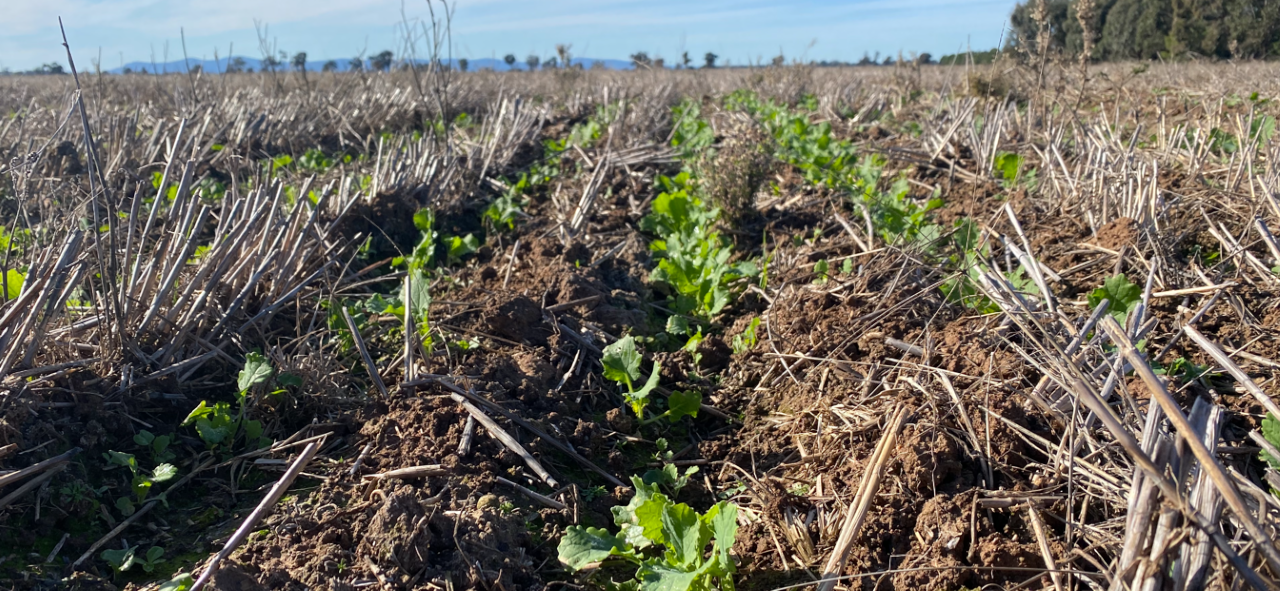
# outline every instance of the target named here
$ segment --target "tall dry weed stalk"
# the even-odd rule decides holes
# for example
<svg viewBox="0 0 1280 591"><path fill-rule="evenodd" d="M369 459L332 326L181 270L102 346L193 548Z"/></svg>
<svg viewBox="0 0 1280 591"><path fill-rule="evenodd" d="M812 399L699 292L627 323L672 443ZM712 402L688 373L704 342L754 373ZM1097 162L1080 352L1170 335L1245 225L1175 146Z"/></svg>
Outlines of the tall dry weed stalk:
<svg viewBox="0 0 1280 591"><path fill-rule="evenodd" d="M1096 32L1093 27L1094 19L1097 14L1095 0L1079 0L1076 5L1077 13L1077 19L1082 29L1082 48L1079 58L1080 75L1079 94L1077 100L1077 108L1083 100L1088 82L1088 65L1091 59L1094 45Z"/></svg>

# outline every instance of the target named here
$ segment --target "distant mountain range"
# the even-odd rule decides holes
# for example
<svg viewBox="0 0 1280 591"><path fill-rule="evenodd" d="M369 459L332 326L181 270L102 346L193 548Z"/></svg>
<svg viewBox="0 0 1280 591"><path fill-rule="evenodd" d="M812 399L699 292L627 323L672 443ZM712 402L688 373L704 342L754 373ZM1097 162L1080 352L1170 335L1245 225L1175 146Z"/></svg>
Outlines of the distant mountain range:
<svg viewBox="0 0 1280 591"><path fill-rule="evenodd" d="M225 72L230 61L236 59L243 60L243 67L255 71L262 71L262 59L235 55L235 57L216 60L203 60L191 58L187 60L178 60L162 63L143 62L137 61L128 63L123 66L107 70L107 73L120 74L126 70L137 73L184 73L190 68L198 67L207 72L216 73ZM488 69L495 71L528 70L527 65L522 61L517 61L513 66L509 66L501 59L487 58L468 59L467 71L477 71ZM630 60L583 58L572 58L571 63L589 69L600 63L607 69L620 70L627 70L635 68ZM307 70L313 72L321 71L327 60L309 60L306 65ZM338 71L349 71L351 58L335 59ZM453 68L457 68L459 59L445 60ZM418 65L426 65L428 60L417 60ZM368 68L368 56L364 58L365 67ZM292 70L287 64L278 68ZM398 59L397 64L404 63Z"/></svg>

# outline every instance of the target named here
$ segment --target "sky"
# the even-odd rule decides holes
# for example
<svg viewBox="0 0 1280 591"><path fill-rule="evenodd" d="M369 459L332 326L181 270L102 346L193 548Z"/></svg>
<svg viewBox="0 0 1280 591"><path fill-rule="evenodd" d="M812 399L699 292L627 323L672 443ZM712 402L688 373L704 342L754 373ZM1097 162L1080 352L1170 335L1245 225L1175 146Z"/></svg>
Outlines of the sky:
<svg viewBox="0 0 1280 591"><path fill-rule="evenodd" d="M685 51L696 64L710 51L735 64L769 60L780 52L788 59L857 61L864 53L890 55L930 52L934 57L959 51L988 49L999 44L1015 0L804 0L785 2L755 0L541 0L458 0L453 5L453 57L475 59L513 54L523 61L525 55L553 56L556 44L571 44L574 57L625 59L639 50L675 63ZM61 15L78 69L90 69L98 59L105 70L128 62L181 60L184 34L187 56L206 59L233 54L260 58L260 30L275 53L307 51L309 61L348 58L389 49L403 55L406 20L421 35L421 25L429 16L426 0L6 0L0 12L0 69L28 70L47 62L67 63L57 22Z"/></svg>

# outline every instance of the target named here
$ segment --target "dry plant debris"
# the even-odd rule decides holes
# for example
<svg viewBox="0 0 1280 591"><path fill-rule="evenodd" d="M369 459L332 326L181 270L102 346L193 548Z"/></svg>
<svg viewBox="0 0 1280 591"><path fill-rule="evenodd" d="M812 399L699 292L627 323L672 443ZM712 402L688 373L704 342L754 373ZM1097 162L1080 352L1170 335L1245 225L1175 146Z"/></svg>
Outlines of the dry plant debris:
<svg viewBox="0 0 1280 591"><path fill-rule="evenodd" d="M16 589L189 589L198 579L216 589L541 589L589 585L684 589L1168 589L1276 588L1280 577L1280 406L1280 244L1276 65L1167 64L1132 73L1124 66L816 68L455 75L433 96L404 72L275 76L80 76L81 89L59 77L0 78L0 586Z"/></svg>

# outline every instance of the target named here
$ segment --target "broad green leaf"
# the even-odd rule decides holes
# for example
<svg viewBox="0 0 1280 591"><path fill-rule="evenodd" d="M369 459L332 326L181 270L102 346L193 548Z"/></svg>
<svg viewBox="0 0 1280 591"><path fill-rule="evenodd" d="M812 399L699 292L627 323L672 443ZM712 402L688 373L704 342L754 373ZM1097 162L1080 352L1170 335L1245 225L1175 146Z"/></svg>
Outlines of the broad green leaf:
<svg viewBox="0 0 1280 591"><path fill-rule="evenodd" d="M194 586L194 579L190 574L184 573L180 573L168 581L160 585L158 591L187 591Z"/></svg>
<svg viewBox="0 0 1280 591"><path fill-rule="evenodd" d="M1130 282L1123 273L1107 278L1102 287L1096 289L1088 295L1088 300L1090 307L1096 307L1104 298L1110 302L1108 313L1124 327L1128 314L1141 302L1142 294L1142 287Z"/></svg>
<svg viewBox="0 0 1280 591"><path fill-rule="evenodd" d="M149 431L145 430L140 430L132 439L139 445L146 446L150 446L155 437L156 436Z"/></svg>
<svg viewBox="0 0 1280 591"><path fill-rule="evenodd" d="M643 387L630 393L627 397L630 401L637 416L640 416L644 408L648 403L648 398L653 389L657 387L660 377L660 372L661 364L655 360L651 374Z"/></svg>
<svg viewBox="0 0 1280 591"><path fill-rule="evenodd" d="M154 483L149 479L142 476L136 476L131 483L131 488L140 504L148 495Z"/></svg>
<svg viewBox="0 0 1280 591"><path fill-rule="evenodd" d="M12 269L5 271L6 293L6 299L11 300L17 299L20 296L22 287L25 280L25 275L15 270Z"/></svg>
<svg viewBox="0 0 1280 591"><path fill-rule="evenodd" d="M695 390L687 391L673 391L668 400L669 420L674 423L684 416L696 417L701 404L702 398L701 393Z"/></svg>
<svg viewBox="0 0 1280 591"><path fill-rule="evenodd" d="M637 572L637 576L641 581L640 591L687 591L693 588L696 581L701 574L697 572L689 572L661 564L647 564Z"/></svg>
<svg viewBox="0 0 1280 591"><path fill-rule="evenodd" d="M666 508L671 505L670 499L661 493L653 495L645 502L635 509L636 524L642 529L644 537L655 544L669 545L665 535L664 518L663 516Z"/></svg>
<svg viewBox="0 0 1280 591"><path fill-rule="evenodd" d="M631 336L627 336L604 348L602 362L604 369L604 376L612 381L629 384L633 380L638 379L640 375L640 365L641 357L635 346L635 339Z"/></svg>
<svg viewBox="0 0 1280 591"><path fill-rule="evenodd" d="M1280 421L1273 415L1268 413L1261 423L1261 431L1266 440L1280 448ZM1265 451L1261 451L1260 459L1268 462L1273 469L1280 470L1280 458L1273 457Z"/></svg>
<svg viewBox="0 0 1280 591"><path fill-rule="evenodd" d="M261 353L251 352L246 357L245 366L238 375L237 386L241 392L246 392L253 386L262 383L272 376L273 371L268 360Z"/></svg>
<svg viewBox="0 0 1280 591"><path fill-rule="evenodd" d="M1022 156L1012 153L1000 153L995 158L994 164L996 169L1000 171L1003 180L1010 182L1016 180L1024 160Z"/></svg>
<svg viewBox="0 0 1280 591"><path fill-rule="evenodd" d="M135 553L136 547L131 547L126 549L110 550L104 550L99 556L118 571L127 571L135 562Z"/></svg>
<svg viewBox="0 0 1280 591"><path fill-rule="evenodd" d="M400 297L409 307L415 320L421 321L428 318L431 299L429 288L429 281L422 269L413 269L409 271L408 287L409 293L406 299L405 286L402 285Z"/></svg>
<svg viewBox="0 0 1280 591"><path fill-rule="evenodd" d="M701 523L697 513L685 503L664 506L661 516L663 536L669 551L668 559L685 568L693 568L702 559L702 550L710 536L710 530Z"/></svg>
<svg viewBox="0 0 1280 591"><path fill-rule="evenodd" d="M666 332L673 335L684 335L690 333L690 326L687 318L683 316L672 316L668 318L666 326Z"/></svg>
<svg viewBox="0 0 1280 591"><path fill-rule="evenodd" d="M464 237L453 236L449 241L449 247L448 256L450 260L459 260L464 256L476 252L480 245L478 239L472 234L468 234Z"/></svg>
<svg viewBox="0 0 1280 591"><path fill-rule="evenodd" d="M226 430L218 427L215 427L212 422L204 418L198 418L195 424L197 431L203 441L210 446L216 445L221 443L226 439L227 435Z"/></svg>
<svg viewBox="0 0 1280 591"><path fill-rule="evenodd" d="M729 570L726 572L733 572L733 562L728 555L736 539L738 506L732 503L721 501L712 507L703 517L704 522L708 525L715 540L715 550L719 556L721 563Z"/></svg>
<svg viewBox="0 0 1280 591"><path fill-rule="evenodd" d="M650 545L651 541L644 536L637 517L635 511L660 492L657 484L648 484L640 477L632 476L631 480L636 492L626 506L612 506L611 511L614 516L614 523L621 527L621 535L625 536L627 542L637 548L644 548Z"/></svg>
<svg viewBox="0 0 1280 591"><path fill-rule="evenodd" d="M434 221L434 215L432 211L428 209L421 209L414 214L413 219L413 223L418 230L425 233L431 232Z"/></svg>
<svg viewBox="0 0 1280 591"><path fill-rule="evenodd" d="M245 420L243 423L244 432L246 441L253 441L259 439L263 433L263 427L260 421L254 420Z"/></svg>
<svg viewBox="0 0 1280 591"><path fill-rule="evenodd" d="M134 455L110 450L103 455L110 463L121 466L130 468L130 470L135 471L138 469L138 464Z"/></svg>
<svg viewBox="0 0 1280 591"><path fill-rule="evenodd" d="M277 376L277 382L283 386L288 386L301 387L304 383L302 378L296 374L288 373L282 373Z"/></svg>
<svg viewBox="0 0 1280 591"><path fill-rule="evenodd" d="M610 534L606 529L577 526L571 526L566 531L558 547L559 560L573 570L579 570L592 563L601 561L614 554L622 554L631 551L631 546L622 536Z"/></svg>
<svg viewBox="0 0 1280 591"><path fill-rule="evenodd" d="M164 548L157 546L153 546L146 552L146 560L149 562L155 562L163 556L164 552Z"/></svg>

